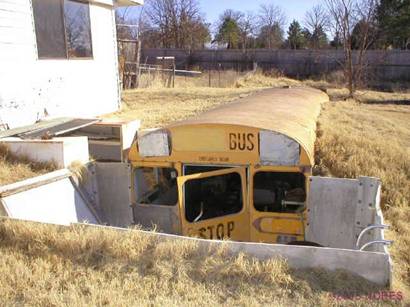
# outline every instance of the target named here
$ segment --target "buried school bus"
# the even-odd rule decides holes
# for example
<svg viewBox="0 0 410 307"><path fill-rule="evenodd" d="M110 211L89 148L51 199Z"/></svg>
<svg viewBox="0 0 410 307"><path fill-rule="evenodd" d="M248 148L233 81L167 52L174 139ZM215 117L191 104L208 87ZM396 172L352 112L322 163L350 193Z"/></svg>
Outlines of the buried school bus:
<svg viewBox="0 0 410 307"><path fill-rule="evenodd" d="M129 154L129 159L132 166L132 189L131 197L134 223L148 228L156 225L158 230L168 233L211 239L230 239L236 241L243 241L287 244L313 240L306 233L310 213L315 212L315 242L325 243L326 239L316 240L329 232L332 242L326 242L328 246L335 245L339 237L353 246L358 234L368 225L375 223L377 209L373 208L366 221L360 218L358 212L364 212L370 208L351 207L349 199L345 204L348 209L336 208L333 214L327 204L333 196L331 203L335 204L348 194L359 194L351 189L342 193L336 189L321 186L311 176L314 163L314 146L316 138L316 124L322 105L330 99L325 93L309 88L263 90L248 97L205 113L193 119L175 123L160 129L140 132ZM310 204L313 185L320 200ZM340 230L332 230L336 225L328 225L333 219L340 225ZM348 233L359 225L356 233ZM339 187L347 186L342 179ZM336 210L342 218L338 218Z"/></svg>
<svg viewBox="0 0 410 307"><path fill-rule="evenodd" d="M322 104L329 99L322 91L306 88L265 90L236 102L205 113L194 119L175 123L163 128L139 133L137 140L130 152L129 158L133 168L132 200L134 223L149 227L155 225L164 232L210 239L230 239L238 241L246 241L276 243L286 243L305 240L305 231L308 209L309 178L314 164L314 145L316 137L316 123Z"/></svg>

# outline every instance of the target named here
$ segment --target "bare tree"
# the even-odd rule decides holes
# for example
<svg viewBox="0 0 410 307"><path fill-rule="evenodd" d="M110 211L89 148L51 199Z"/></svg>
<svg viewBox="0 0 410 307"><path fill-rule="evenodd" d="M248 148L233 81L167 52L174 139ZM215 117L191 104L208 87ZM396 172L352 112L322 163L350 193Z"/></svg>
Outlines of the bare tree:
<svg viewBox="0 0 410 307"><path fill-rule="evenodd" d="M205 23L200 11L198 0L148 0L145 5L145 11L150 24L151 30L155 29L161 38L162 47L171 48L186 48L190 49L201 43L203 44L209 35L208 25Z"/></svg>
<svg viewBox="0 0 410 307"><path fill-rule="evenodd" d="M137 40L140 38L142 32L144 32L146 25L144 10L144 6L141 7L127 7L120 10L116 10L117 37L120 39L124 39Z"/></svg>
<svg viewBox="0 0 410 307"><path fill-rule="evenodd" d="M246 50L248 47L250 39L255 35L255 30L256 26L255 21L256 18L253 12L249 11L247 13L242 15L241 19L239 21L239 26L241 31L241 35L242 45L243 50Z"/></svg>
<svg viewBox="0 0 410 307"><path fill-rule="evenodd" d="M333 29L334 33L338 33L342 41L344 53L344 73L347 83L349 91L349 96L353 97L358 85L363 83L364 72L366 68L366 54L368 49L373 42L372 31L376 16L376 11L378 4L378 0L325 0ZM352 48L353 31L355 27L360 21L364 24L359 28L360 33L361 43L357 52L357 57L355 57Z"/></svg>
<svg viewBox="0 0 410 307"><path fill-rule="evenodd" d="M329 16L326 10L326 8L319 4L319 5L314 6L311 10L307 11L305 15L304 26L312 33L317 29L321 27L326 32L329 28Z"/></svg>
<svg viewBox="0 0 410 307"><path fill-rule="evenodd" d="M316 49L320 49L328 46L328 41L327 37L326 32L329 28L329 20L328 15L326 9L321 4L315 6L310 10L306 12L304 21L306 40L307 38L310 48Z"/></svg>
<svg viewBox="0 0 410 307"><path fill-rule="evenodd" d="M276 33L279 28L283 33L283 28L286 22L286 16L282 8L273 4L261 4L259 11L258 21L260 32L265 32L266 46L270 49L278 45L276 41L277 37Z"/></svg>

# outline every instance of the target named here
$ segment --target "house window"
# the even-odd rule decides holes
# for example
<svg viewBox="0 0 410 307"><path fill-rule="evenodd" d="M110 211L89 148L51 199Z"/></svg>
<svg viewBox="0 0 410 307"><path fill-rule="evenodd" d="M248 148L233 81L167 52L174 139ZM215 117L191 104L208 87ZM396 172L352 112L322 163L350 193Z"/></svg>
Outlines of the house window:
<svg viewBox="0 0 410 307"><path fill-rule="evenodd" d="M89 7L88 3L70 0L33 0L33 11L35 24L38 55L40 59L54 58L59 59L88 58L93 56L92 52L91 31Z"/></svg>

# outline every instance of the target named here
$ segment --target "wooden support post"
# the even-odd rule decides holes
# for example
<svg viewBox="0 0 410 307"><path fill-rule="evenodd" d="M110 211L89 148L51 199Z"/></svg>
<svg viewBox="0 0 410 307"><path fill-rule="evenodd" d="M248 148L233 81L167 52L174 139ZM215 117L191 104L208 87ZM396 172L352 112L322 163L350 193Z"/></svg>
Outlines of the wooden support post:
<svg viewBox="0 0 410 307"><path fill-rule="evenodd" d="M219 89L221 86L221 65L222 64L218 63L218 85Z"/></svg>
<svg viewBox="0 0 410 307"><path fill-rule="evenodd" d="M135 88L138 88L140 85L141 70L140 67L141 49L141 42L139 38L136 42L136 77Z"/></svg>
<svg viewBox="0 0 410 307"><path fill-rule="evenodd" d="M173 65L172 80L172 87L175 88L175 83L176 69L175 62Z"/></svg>

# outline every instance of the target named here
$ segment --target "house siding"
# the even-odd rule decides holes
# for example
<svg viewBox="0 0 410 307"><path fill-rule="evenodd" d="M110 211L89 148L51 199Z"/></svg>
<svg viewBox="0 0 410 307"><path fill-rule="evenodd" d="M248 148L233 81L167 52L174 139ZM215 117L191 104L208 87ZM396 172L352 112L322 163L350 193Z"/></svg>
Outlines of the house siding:
<svg viewBox="0 0 410 307"><path fill-rule="evenodd" d="M31 0L0 0L0 122L8 124L11 128L32 123L46 115L57 116L89 117L111 112L119 109L120 95L118 73L117 44L115 38L115 23L113 6L90 4L90 14L93 50L93 59L77 59L39 60L37 56L37 49Z"/></svg>

